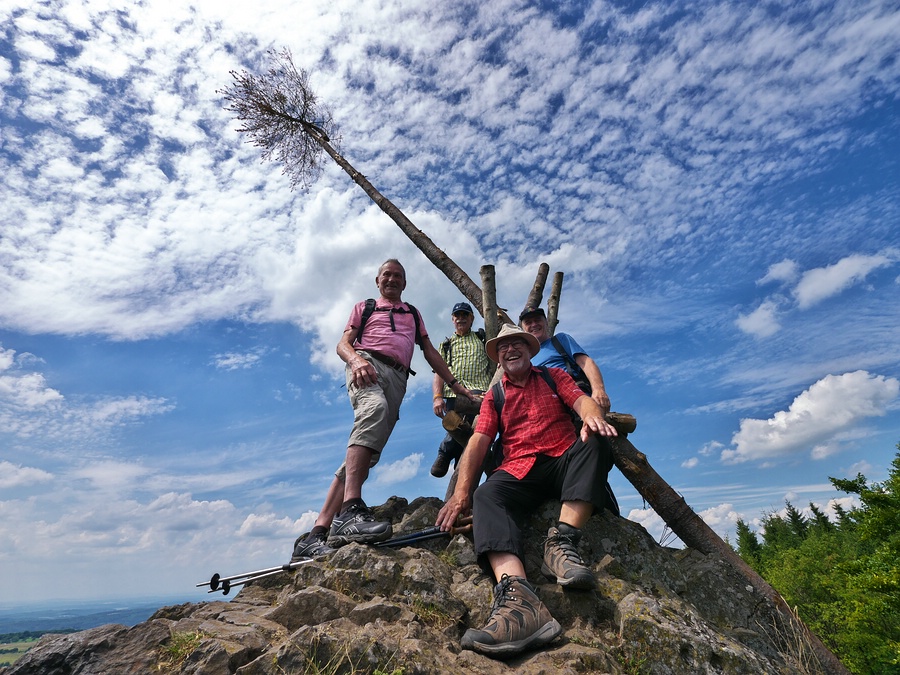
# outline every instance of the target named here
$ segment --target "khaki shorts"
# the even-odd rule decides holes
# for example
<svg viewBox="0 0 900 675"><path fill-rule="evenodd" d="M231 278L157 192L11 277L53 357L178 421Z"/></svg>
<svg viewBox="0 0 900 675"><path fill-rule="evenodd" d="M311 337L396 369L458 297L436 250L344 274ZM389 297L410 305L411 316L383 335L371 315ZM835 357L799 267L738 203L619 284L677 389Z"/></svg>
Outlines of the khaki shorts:
<svg viewBox="0 0 900 675"><path fill-rule="evenodd" d="M377 383L368 387L360 388L352 384L352 370L348 365L344 368L349 398L354 411L354 422L348 442L348 446L359 445L372 450L370 467L376 465L384 448L399 417L399 410L405 394L407 385L407 376L373 358L366 351L358 350L359 355L366 359L375 369L377 376ZM335 474L340 480L344 480L346 465L342 464Z"/></svg>

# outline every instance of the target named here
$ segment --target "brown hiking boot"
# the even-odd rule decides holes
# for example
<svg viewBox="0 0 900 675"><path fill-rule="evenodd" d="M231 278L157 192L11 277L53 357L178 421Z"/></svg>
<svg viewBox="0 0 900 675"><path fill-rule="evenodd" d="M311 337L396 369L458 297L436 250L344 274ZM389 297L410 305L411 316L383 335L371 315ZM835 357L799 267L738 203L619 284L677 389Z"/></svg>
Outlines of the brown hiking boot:
<svg viewBox="0 0 900 675"><path fill-rule="evenodd" d="M560 522L559 529L551 527L545 540L543 562L541 572L550 579L554 579L560 585L575 589L586 590L594 589L596 582L593 572L584 563L577 550L577 546L581 536L580 530Z"/></svg>
<svg viewBox="0 0 900 675"><path fill-rule="evenodd" d="M550 615L549 611L536 595L532 586L523 578L504 575L494 589L494 600L490 616L484 629L468 629L461 640L461 646L495 658L507 658L524 651L542 646L554 640L562 631L560 624Z"/></svg>

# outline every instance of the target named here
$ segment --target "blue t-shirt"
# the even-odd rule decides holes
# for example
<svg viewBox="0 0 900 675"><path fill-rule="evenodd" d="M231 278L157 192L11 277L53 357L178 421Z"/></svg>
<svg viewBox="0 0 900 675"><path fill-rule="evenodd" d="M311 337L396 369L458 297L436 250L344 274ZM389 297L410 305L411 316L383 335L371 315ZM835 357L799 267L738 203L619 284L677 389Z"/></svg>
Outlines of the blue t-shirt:
<svg viewBox="0 0 900 675"><path fill-rule="evenodd" d="M568 371L568 365L565 359L559 353L552 342L552 337L541 343L540 350L536 356L532 359L532 364L536 366L556 367ZM576 354L586 354L585 350L569 335L564 333L557 333L556 336L573 361Z"/></svg>

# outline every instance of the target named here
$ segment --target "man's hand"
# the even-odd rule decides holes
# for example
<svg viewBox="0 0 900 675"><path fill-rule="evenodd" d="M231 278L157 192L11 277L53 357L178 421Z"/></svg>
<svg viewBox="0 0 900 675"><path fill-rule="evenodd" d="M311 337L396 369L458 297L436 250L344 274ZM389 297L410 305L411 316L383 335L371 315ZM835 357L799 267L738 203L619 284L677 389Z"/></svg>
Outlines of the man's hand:
<svg viewBox="0 0 900 675"><path fill-rule="evenodd" d="M618 432L612 425L607 422L602 414L598 415L594 414L588 414L582 418L583 424L581 431L581 437L583 441L587 440L591 433L594 433L601 436L618 436Z"/></svg>
<svg viewBox="0 0 900 675"><path fill-rule="evenodd" d="M358 388L365 388L373 385L377 383L377 374L374 366L362 357L357 355L355 358L351 359L350 364L352 375L351 383Z"/></svg>
<svg viewBox="0 0 900 675"><path fill-rule="evenodd" d="M600 408L603 416L611 410L611 403L609 398L604 389L600 388L598 389L593 389L591 397L597 404Z"/></svg>
<svg viewBox="0 0 900 675"><path fill-rule="evenodd" d="M438 514L435 524L443 531L451 531L452 527L456 524L457 518L461 515L469 515L471 512L471 504L468 496L460 496L455 492L441 509Z"/></svg>
<svg viewBox="0 0 900 675"><path fill-rule="evenodd" d="M442 397L435 395L433 402L433 410L434 414L440 418L444 417L446 413L446 402Z"/></svg>
<svg viewBox="0 0 900 675"><path fill-rule="evenodd" d="M464 396L473 402L479 403L483 400L484 396L483 394L476 393L468 389L464 389L462 395Z"/></svg>

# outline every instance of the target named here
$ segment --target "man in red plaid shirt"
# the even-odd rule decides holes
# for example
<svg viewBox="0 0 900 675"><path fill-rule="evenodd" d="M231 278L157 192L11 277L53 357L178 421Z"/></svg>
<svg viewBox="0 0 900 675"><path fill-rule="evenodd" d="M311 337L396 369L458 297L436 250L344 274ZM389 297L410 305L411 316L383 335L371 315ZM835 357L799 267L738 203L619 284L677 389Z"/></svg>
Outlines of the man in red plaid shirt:
<svg viewBox="0 0 900 675"><path fill-rule="evenodd" d="M606 477L613 464L611 447L605 437L617 435L616 430L607 423L599 406L561 369L549 368L543 373L530 363L541 347L536 337L508 323L486 346L487 355L502 366L504 402L498 419L493 389L486 394L474 432L462 456L456 489L438 515L437 525L448 531L460 514L474 513L473 532L478 563L497 580L491 614L484 629L469 629L463 637L462 646L494 657L505 657L549 643L561 633L561 627L545 607L526 578L523 559L522 527L530 513L546 499L560 499L561 505L558 527L551 527L544 545L542 573L567 588L593 590L596 580L577 552L580 530L594 511L604 508ZM491 444L499 431L504 456L497 470L472 494ZM584 422L580 434L576 433L569 410L574 410ZM545 374L552 378L556 392L545 379Z"/></svg>

